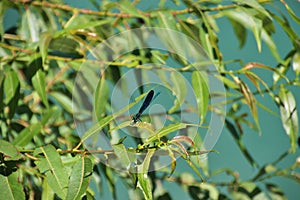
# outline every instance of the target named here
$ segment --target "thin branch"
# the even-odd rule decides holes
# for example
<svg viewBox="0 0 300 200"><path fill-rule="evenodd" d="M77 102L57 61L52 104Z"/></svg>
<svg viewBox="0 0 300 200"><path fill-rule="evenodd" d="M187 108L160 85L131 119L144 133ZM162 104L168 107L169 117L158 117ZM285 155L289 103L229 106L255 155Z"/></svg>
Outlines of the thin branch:
<svg viewBox="0 0 300 200"><path fill-rule="evenodd" d="M50 3L45 1L39 2L41 1L23 0L12 0L12 2L17 3L32 5L40 7L44 7L62 10L71 12L75 13L79 13L83 14L101 16L111 17L124 18L136 18L137 16L122 12L123 13L116 13L104 11L96 11L88 9L81 9L72 7L68 5ZM239 5L233 4L229 5L225 5L208 8L205 8L201 11L205 12L218 11L236 8ZM190 8L184 8L186 9L170 11L173 16L191 13L195 12L194 11L194 9ZM165 10L156 10L154 11L144 12L140 11L140 12L143 16L152 18L157 16L156 13L158 12L162 12Z"/></svg>

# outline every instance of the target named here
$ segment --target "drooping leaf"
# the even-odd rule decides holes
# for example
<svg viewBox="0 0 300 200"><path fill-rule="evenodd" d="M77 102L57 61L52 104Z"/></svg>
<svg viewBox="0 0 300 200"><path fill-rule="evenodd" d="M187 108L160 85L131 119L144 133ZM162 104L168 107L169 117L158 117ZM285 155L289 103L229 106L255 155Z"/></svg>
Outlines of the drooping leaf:
<svg viewBox="0 0 300 200"><path fill-rule="evenodd" d="M44 200L53 199L55 194L54 193L53 189L49 186L47 179L47 178L48 177L44 178L42 186L42 200Z"/></svg>
<svg viewBox="0 0 300 200"><path fill-rule="evenodd" d="M72 58L82 58L83 56L79 51L79 44L76 40L69 38L61 37L57 37L59 38L53 38L50 42L48 48L48 54L51 55L63 57Z"/></svg>
<svg viewBox="0 0 300 200"><path fill-rule="evenodd" d="M25 196L22 185L18 180L19 178L18 176L19 172L16 172L12 173L8 176L2 176L4 175L0 174L0 186L1 190L0 195L0 199L11 200L25 200Z"/></svg>
<svg viewBox="0 0 300 200"><path fill-rule="evenodd" d="M98 83L95 93L94 98L95 106L94 104L95 110L95 114L97 118L98 119L104 118L102 117L105 116L105 110L106 104L108 97L109 90L108 85L105 79L103 78L102 77Z"/></svg>
<svg viewBox="0 0 300 200"><path fill-rule="evenodd" d="M261 32L263 27L261 26L263 25L262 20L259 19L247 12L247 10L240 7L234 10L229 10L223 11L223 14L228 17L228 18L237 22L242 25L246 28L252 31L256 40L257 45L259 53L261 50Z"/></svg>
<svg viewBox="0 0 300 200"><path fill-rule="evenodd" d="M250 109L252 115L257 127L260 133L260 126L258 117L258 113L256 105L256 100L253 94L250 90L250 89L247 84L240 79L236 77L234 77L235 82L239 85L240 89L240 91L243 95L246 101L246 102Z"/></svg>
<svg viewBox="0 0 300 200"><path fill-rule="evenodd" d="M133 5L132 4L129 0L122 0L121 2L120 0L119 6L120 10L128 14L130 14L134 16L142 18L145 22L148 22L145 24L149 24L149 19L140 13L138 9Z"/></svg>
<svg viewBox="0 0 300 200"><path fill-rule="evenodd" d="M112 149L113 148L115 153L120 160L124 167L127 168L136 160L135 155L134 153L128 151L124 144L120 143L121 144L112 145Z"/></svg>
<svg viewBox="0 0 300 200"><path fill-rule="evenodd" d="M229 19L229 20L233 27L235 35L237 36L239 43L239 48L242 48L244 45L246 41L247 35L247 31L245 27L237 21L232 19Z"/></svg>
<svg viewBox="0 0 300 200"><path fill-rule="evenodd" d="M171 133L178 130L185 128L186 128L187 124L181 123L177 123L175 124L171 124L167 126L166 126L158 131L155 135L150 136L146 141L146 143L149 143L159 138L166 136Z"/></svg>
<svg viewBox="0 0 300 200"><path fill-rule="evenodd" d="M257 164L253 158L250 153L247 149L242 141L242 139L236 128L229 120L225 119L225 123L226 127L229 131L233 137L236 143L243 154L248 161L252 166L257 166Z"/></svg>
<svg viewBox="0 0 300 200"><path fill-rule="evenodd" d="M14 138L13 144L16 146L24 147L28 144L30 143L34 136L35 136L41 132L42 128L42 127L40 123L33 123L21 131L15 139Z"/></svg>
<svg viewBox="0 0 300 200"><path fill-rule="evenodd" d="M282 18L277 15L273 13L271 13L272 16L278 23L286 33L290 40L293 44L295 48L295 49L299 50L300 46L300 39L298 34L294 31L292 26L290 24L288 20L284 17Z"/></svg>
<svg viewBox="0 0 300 200"><path fill-rule="evenodd" d="M245 1L241 0L234 0L234 2L236 2L242 5L246 5L251 7L255 9L257 11L263 14L271 19L271 17L267 10L257 1L255 0L249 0Z"/></svg>
<svg viewBox="0 0 300 200"><path fill-rule="evenodd" d="M297 144L297 140L299 125L298 116L296 106L296 102L294 97L291 91L289 91L282 85L281 85L279 93L279 100L280 100L279 104L281 117L282 123L287 135L290 137L290 141L293 153L294 152L296 151Z"/></svg>
<svg viewBox="0 0 300 200"><path fill-rule="evenodd" d="M288 199L285 195L281 188L279 186L275 185L272 183L266 183L266 187L268 191L271 198L272 199L277 199L286 200Z"/></svg>
<svg viewBox="0 0 300 200"><path fill-rule="evenodd" d="M50 97L51 96L56 100L59 102L60 106L64 108L65 110L71 114L73 113L72 101L71 98L70 98L64 94L59 92L54 92L54 91L50 93Z"/></svg>
<svg viewBox="0 0 300 200"><path fill-rule="evenodd" d="M148 177L148 172L151 159L155 151L155 149L149 149L147 154L142 164L138 166L138 185L137 185L142 191L146 200L152 200L152 192L150 179Z"/></svg>
<svg viewBox="0 0 300 200"><path fill-rule="evenodd" d="M0 140L0 153L4 154L4 159L5 161L18 160L22 158L23 157L13 144L11 144L11 143L4 140Z"/></svg>
<svg viewBox="0 0 300 200"><path fill-rule="evenodd" d="M60 198L65 199L66 197L68 186L68 175L65 170L61 160L60 156L56 150L52 145L46 145L48 146L37 148L34 152L34 156L38 158L35 162L40 172L45 174L49 185L53 190Z"/></svg>
<svg viewBox="0 0 300 200"><path fill-rule="evenodd" d="M53 33L49 32L51 31L45 31L47 32L43 32L40 37L39 43L39 47L41 54L43 63L45 63L46 58L48 54L48 47L53 37Z"/></svg>
<svg viewBox="0 0 300 200"><path fill-rule="evenodd" d="M300 24L300 19L294 12L290 7L285 1L281 1L279 2L283 3L291 17L299 24Z"/></svg>
<svg viewBox="0 0 300 200"><path fill-rule="evenodd" d="M49 107L48 100L47 101L46 86L46 76L44 72L40 69L40 71L39 69L33 78L32 77L32 82L35 89L39 95L42 101L46 107Z"/></svg>
<svg viewBox="0 0 300 200"><path fill-rule="evenodd" d="M198 110L198 114L200 117L200 124L202 124L205 118L208 106L209 96L208 79L206 75L198 71L194 71L192 74L192 84L196 98L197 102Z"/></svg>
<svg viewBox="0 0 300 200"><path fill-rule="evenodd" d="M179 19L179 21L182 31L190 37L194 39L195 41L200 42L200 40L199 35L200 37L200 32L199 27L196 26L196 25L186 21L183 21Z"/></svg>
<svg viewBox="0 0 300 200"><path fill-rule="evenodd" d="M169 109L168 113L172 114L173 112L177 111L184 102L186 95L187 91L186 88L186 84L185 80L182 75L176 72L172 72L171 75L171 79L173 83L174 86L173 87L174 93L176 97L174 103L174 105Z"/></svg>
<svg viewBox="0 0 300 200"><path fill-rule="evenodd" d="M292 66L293 64L293 69L298 76L300 73L300 53L296 53L293 57L293 62Z"/></svg>
<svg viewBox="0 0 300 200"><path fill-rule="evenodd" d="M12 71L8 71L5 75L4 84L4 90L5 96L4 103L8 104L12 99L18 91L19 83L20 85L18 76L16 72L11 70Z"/></svg>
<svg viewBox="0 0 300 200"><path fill-rule="evenodd" d="M169 177L171 177L175 170L177 161L176 162L176 158L173 151L169 148L168 147L169 156L171 159L171 171L169 175Z"/></svg>
<svg viewBox="0 0 300 200"><path fill-rule="evenodd" d="M85 193L87 188L88 188L90 178L93 171L93 167L92 162L87 156L83 157L74 164L69 180L68 189L66 199L69 200L77 200L81 199L81 196Z"/></svg>

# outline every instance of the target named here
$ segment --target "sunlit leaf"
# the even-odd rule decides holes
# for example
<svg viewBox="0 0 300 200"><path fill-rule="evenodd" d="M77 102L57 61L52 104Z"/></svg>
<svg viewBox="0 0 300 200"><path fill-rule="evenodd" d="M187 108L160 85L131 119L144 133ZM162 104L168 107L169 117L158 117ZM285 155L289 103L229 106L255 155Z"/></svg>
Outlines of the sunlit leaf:
<svg viewBox="0 0 300 200"><path fill-rule="evenodd" d="M70 98L64 94L59 92L51 92L50 95L51 96L57 100L57 101L60 105L61 106L68 112L72 114L73 112L72 102L71 98Z"/></svg>
<svg viewBox="0 0 300 200"><path fill-rule="evenodd" d="M257 166L257 164L253 158L250 153L247 149L242 141L242 139L236 128L230 121L226 119L225 122L226 127L229 131L235 140L235 141L239 147L239 148L245 157L252 166Z"/></svg>
<svg viewBox="0 0 300 200"><path fill-rule="evenodd" d="M192 84L194 91L194 93L196 97L198 109L198 114L200 117L200 124L202 124L205 118L208 106L209 96L208 80L207 75L198 71L194 71L192 74Z"/></svg>
<svg viewBox="0 0 300 200"><path fill-rule="evenodd" d="M240 87L240 91L243 95L246 101L246 102L250 109L251 113L258 128L260 131L260 127L258 117L258 113L256 104L256 100L253 94L250 90L247 84L238 78L236 77L234 77L235 81L239 86Z"/></svg>
<svg viewBox="0 0 300 200"><path fill-rule="evenodd" d="M101 78L98 83L95 93L94 98L95 106L94 104L95 110L95 114L97 118L97 119L101 119L104 115L105 117L105 112L106 104L108 97L109 90L108 85L105 79L103 78Z"/></svg>
<svg viewBox="0 0 300 200"><path fill-rule="evenodd" d="M25 194L23 190L23 186L19 181L19 172L14 172L7 176L2 176L4 175L0 174L0 186L1 190L0 195L0 199L13 200L25 200Z"/></svg>
<svg viewBox="0 0 300 200"><path fill-rule="evenodd" d="M77 200L81 199L81 197L85 192L89 185L89 181L91 177L93 170L93 166L91 160L87 157L85 156L78 160L73 167L69 180L68 189L66 199L74 200L79 199Z"/></svg>
<svg viewBox="0 0 300 200"><path fill-rule="evenodd" d="M18 160L22 158L23 158L23 157L13 144L10 143L4 140L0 140L0 153L4 154L4 160L7 161L14 160Z"/></svg>
<svg viewBox="0 0 300 200"><path fill-rule="evenodd" d="M296 150L297 144L297 140L299 124L297 111L296 106L296 102L294 97L291 91L288 91L282 84L280 88L279 95L280 103L279 103L281 118L283 125L284 128L287 134L290 138L291 148L292 146L292 151L295 152Z"/></svg>
<svg viewBox="0 0 300 200"><path fill-rule="evenodd" d="M119 7L120 5L120 10L128 14L130 14L134 16L142 18L143 20L147 22L149 21L148 18L147 18L139 12L139 10L134 6L132 4L129 0L122 0L121 2L120 0Z"/></svg>
<svg viewBox="0 0 300 200"><path fill-rule="evenodd" d="M247 35L247 31L246 29L241 23L236 21L237 20L230 19L229 20L233 27L235 35L237 36L239 43L239 48L242 48L244 45L246 41Z"/></svg>
<svg viewBox="0 0 300 200"><path fill-rule="evenodd" d="M9 103L18 91L19 85L19 79L17 73L14 71L8 71L5 75L4 85L4 89L5 97L4 101L7 105Z"/></svg>
<svg viewBox="0 0 300 200"><path fill-rule="evenodd" d="M48 177L44 178L42 186L42 200L44 200L53 199L55 194L53 190L49 185L47 179L47 178Z"/></svg>
<svg viewBox="0 0 300 200"><path fill-rule="evenodd" d="M124 144L121 143L119 144L112 145L112 149L113 148L115 153L120 160L124 167L126 168L128 167L136 160L135 155L134 153L128 151Z"/></svg>
<svg viewBox="0 0 300 200"><path fill-rule="evenodd" d="M46 86L46 76L44 72L40 69L40 71L39 69L33 78L32 77L32 82L35 89L39 95L42 100L42 101L46 107L49 107L48 100L47 101Z"/></svg>
<svg viewBox="0 0 300 200"><path fill-rule="evenodd" d="M24 147L28 144L30 143L34 136L35 136L41 132L42 127L40 123L34 123L32 124L21 131L18 135L13 141L13 144L17 146Z"/></svg>
<svg viewBox="0 0 300 200"><path fill-rule="evenodd" d="M53 33L48 31L46 31L41 34L39 42L39 46L43 62L44 64L46 59L46 58L48 54L48 47L53 37Z"/></svg>
<svg viewBox="0 0 300 200"><path fill-rule="evenodd" d="M239 0L234 0L234 2L236 2L242 5L247 5L253 8L257 11L263 14L271 19L271 17L267 10L257 1L255 0L245 0L247 1Z"/></svg>
<svg viewBox="0 0 300 200"><path fill-rule="evenodd" d="M176 161L177 163L176 158L173 151L172 150L168 148L169 156L171 159L171 171L169 175L169 177L172 176L173 172L174 173L176 166Z"/></svg>
<svg viewBox="0 0 300 200"><path fill-rule="evenodd" d="M166 126L158 131L155 135L150 136L146 141L148 143L149 143L159 138L166 136L171 133L178 130L185 128L186 128L187 125L183 123L179 123L175 124L171 124L167 126Z"/></svg>
<svg viewBox="0 0 300 200"><path fill-rule="evenodd" d="M48 145L48 146L37 148L34 152L34 156L38 157L38 160L34 162L37 166L40 172L46 174L48 183L53 190L60 198L65 199L67 193L68 185L68 174L66 174L65 170L60 157L56 150L52 145Z"/></svg>
<svg viewBox="0 0 300 200"><path fill-rule="evenodd" d="M281 1L279 2L283 3L291 17L299 24L300 24L300 18L298 17L297 16L287 3L285 1Z"/></svg>
<svg viewBox="0 0 300 200"><path fill-rule="evenodd" d="M272 183L267 183L266 186L267 189L272 200L273 199L277 199L286 200L288 199L285 195L284 193L279 186L275 185Z"/></svg>
<svg viewBox="0 0 300 200"><path fill-rule="evenodd" d="M252 31L256 40L257 45L259 53L261 50L261 38L262 24L263 26L262 21L254 16L250 15L246 10L242 8L240 8L233 10L229 10L223 11L223 14L232 20L234 20L245 27L246 28Z"/></svg>
<svg viewBox="0 0 300 200"><path fill-rule="evenodd" d="M168 113L170 113L170 114L178 110L182 104L183 104L186 97L187 90L186 91L186 87L187 89L185 79L183 78L182 74L176 73L178 72L174 72L172 73L171 74L171 78L173 85L173 92L176 97L174 103L174 105L169 109Z"/></svg>
<svg viewBox="0 0 300 200"><path fill-rule="evenodd" d="M300 73L300 53L296 53L293 57L293 62L292 66L293 64L293 69L296 73L298 76Z"/></svg>
<svg viewBox="0 0 300 200"><path fill-rule="evenodd" d="M150 180L148 177L148 172L151 159L155 151L155 149L149 149L147 154L142 164L138 166L138 186L143 192L144 196L146 200L152 200L152 189Z"/></svg>

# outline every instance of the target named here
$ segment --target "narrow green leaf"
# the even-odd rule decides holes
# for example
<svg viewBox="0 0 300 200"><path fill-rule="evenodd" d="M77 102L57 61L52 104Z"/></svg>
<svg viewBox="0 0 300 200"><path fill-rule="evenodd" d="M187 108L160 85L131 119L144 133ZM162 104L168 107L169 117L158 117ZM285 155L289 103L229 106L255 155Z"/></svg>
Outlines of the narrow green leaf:
<svg viewBox="0 0 300 200"><path fill-rule="evenodd" d="M277 186L272 183L266 183L266 187L268 191L271 198L271 199L275 199L286 200L288 199L285 195L283 191L282 191L280 187Z"/></svg>
<svg viewBox="0 0 300 200"><path fill-rule="evenodd" d="M11 143L4 140L0 140L0 153L4 154L4 160L7 161L18 160L22 158L23 157L13 144L11 144Z"/></svg>
<svg viewBox="0 0 300 200"><path fill-rule="evenodd" d="M252 166L257 166L257 164L249 152L246 148L242 141L242 139L240 135L235 127L229 120L225 119L225 123L226 127L229 131L233 137L235 141L239 147L239 148L245 157Z"/></svg>
<svg viewBox="0 0 300 200"><path fill-rule="evenodd" d="M281 56L279 55L276 45L271 36L265 29L262 29L262 33L261 34L262 40L266 43L277 62L282 62Z"/></svg>
<svg viewBox="0 0 300 200"><path fill-rule="evenodd" d="M198 114L200 117L200 124L202 124L205 118L208 106L209 99L209 95L208 80L207 75L203 73L198 71L194 71L192 74L192 84L197 101L198 110Z"/></svg>
<svg viewBox="0 0 300 200"><path fill-rule="evenodd" d="M58 37L66 33L71 33L72 31L76 31L79 29L90 29L107 24L112 23L112 19L106 19L96 20L95 21L94 16L89 17L86 15L78 15L80 16L76 16L76 18L72 18L72 21L69 21L63 29L57 32L55 32L54 37Z"/></svg>
<svg viewBox="0 0 300 200"><path fill-rule="evenodd" d="M187 89L185 79L183 78L182 74L181 74L177 72L172 72L171 75L171 79L174 86L173 87L173 91L176 96L174 103L174 105L169 109L168 113L171 114L176 111L177 111L184 102L184 101L186 97L187 90L186 91L186 87Z"/></svg>
<svg viewBox="0 0 300 200"><path fill-rule="evenodd" d="M49 185L47 179L47 177L45 177L43 181L42 188L42 200L45 200L54 199L54 193L52 189Z"/></svg>
<svg viewBox="0 0 300 200"><path fill-rule="evenodd" d="M24 26L24 30L25 29L27 30L29 35L28 36L30 37L31 41L35 42L39 40L39 30L40 26L37 26L38 22L37 12L35 12L31 9L27 9L25 13L24 13L25 15L21 18L25 21L22 22Z"/></svg>
<svg viewBox="0 0 300 200"><path fill-rule="evenodd" d="M169 156L171 159L171 171L169 175L169 177L171 177L175 170L176 166L176 162L177 164L176 159L176 158L173 152L170 148L168 148Z"/></svg>
<svg viewBox="0 0 300 200"><path fill-rule="evenodd" d="M44 64L48 53L48 47L53 37L53 33L49 31L45 31L47 32L43 32L40 37L39 43L39 47L42 58L42 61Z"/></svg>
<svg viewBox="0 0 300 200"><path fill-rule="evenodd" d="M63 111L56 106L51 106L53 107L48 107L50 108L46 110L43 114L43 116L41 120L40 121L41 125L43 126L47 124L51 124L55 123L56 120L59 119L60 116L62 112Z"/></svg>
<svg viewBox="0 0 300 200"><path fill-rule="evenodd" d="M149 149L147 154L142 164L138 166L138 185L137 185L142 191L146 200L152 200L152 192L150 178L148 178L148 172L151 159L155 151L155 149Z"/></svg>
<svg viewBox="0 0 300 200"><path fill-rule="evenodd" d="M143 15L141 14L140 13L138 9L134 6L132 4L129 0L122 0L122 2L121 0L119 4L120 6L120 10L124 12L132 15L138 17L142 18L146 23L147 24L149 24L149 19Z"/></svg>
<svg viewBox="0 0 300 200"><path fill-rule="evenodd" d="M178 123L176 124L171 124L167 126L166 126L158 131L155 135L150 136L146 141L146 143L149 143L157 139L167 135L171 133L180 129L186 128L187 124L182 123Z"/></svg>
<svg viewBox="0 0 300 200"><path fill-rule="evenodd" d="M300 73L300 53L299 52L297 53L293 56L293 64L292 62L293 69L298 76Z"/></svg>
<svg viewBox="0 0 300 200"><path fill-rule="evenodd" d="M87 157L82 157L81 159L77 161L74 165L69 179L68 190L66 198L68 200L80 200L82 195L86 192L86 190L88 187L90 178L93 171L93 166L91 160Z"/></svg>
<svg viewBox="0 0 300 200"><path fill-rule="evenodd" d="M223 14L228 17L228 18L237 22L244 26L246 28L252 31L254 36L255 37L259 53L261 50L261 32L263 27L261 26L263 25L262 20L259 19L252 15L248 13L246 9L240 8L238 8L234 10L229 10L223 11Z"/></svg>
<svg viewBox="0 0 300 200"><path fill-rule="evenodd" d="M244 26L238 22L234 20L230 19L229 20L233 27L235 35L237 36L239 43L239 48L242 48L244 45L246 41L247 36L247 32Z"/></svg>
<svg viewBox="0 0 300 200"><path fill-rule="evenodd" d="M235 0L233 1L239 3L243 5L247 5L253 8L257 11L261 13L271 19L271 17L267 10L260 4L259 5L258 1L254 0L245 0L247 1L241 0Z"/></svg>
<svg viewBox="0 0 300 200"><path fill-rule="evenodd" d="M294 31L292 27L289 23L289 21L285 18L280 18L277 14L271 13L272 16L278 23L283 29L286 33L290 39L290 40L293 44L295 48L295 49L299 50L300 46L300 39L298 34Z"/></svg>
<svg viewBox="0 0 300 200"><path fill-rule="evenodd" d="M288 11L288 12L290 15L294 20L296 22L299 24L300 24L300 19L289 6L285 1L279 1L284 4L284 5Z"/></svg>
<svg viewBox="0 0 300 200"><path fill-rule="evenodd" d="M24 147L28 144L30 143L34 136L40 133L42 128L41 124L39 123L34 123L22 130L18 135L13 142L13 145L17 146Z"/></svg>
<svg viewBox="0 0 300 200"><path fill-rule="evenodd" d="M191 23L186 21L182 21L181 19L177 19L179 20L179 23L183 32L187 35L195 40L195 41L200 42L200 37L199 39L200 34L200 30L199 30L200 28L194 24Z"/></svg>
<svg viewBox="0 0 300 200"><path fill-rule="evenodd" d="M73 58L81 58L83 57L80 52L80 46L79 42L73 39L64 37L60 37L56 38L53 38L50 42L48 48L48 54L50 54L56 56L66 57Z"/></svg>
<svg viewBox="0 0 300 200"><path fill-rule="evenodd" d="M5 75L4 86L4 90L5 96L4 103L8 104L12 99L15 95L16 92L18 92L19 80L17 73L14 71L8 71Z"/></svg>
<svg viewBox="0 0 300 200"><path fill-rule="evenodd" d="M164 44L170 51L178 53L185 58L189 55L186 55L185 57L185 53L184 48L188 48L187 45L191 45L185 41L188 41L181 38L178 38L177 32L169 31L172 30L178 30L176 22L176 20L174 20L174 16L171 13L167 12L158 12L158 22L155 22L155 26L159 25L159 26L171 30L165 30L167 31L160 30L157 34L160 39ZM176 58L180 63L187 64L186 60L181 57L177 56Z"/></svg>
<svg viewBox="0 0 300 200"><path fill-rule="evenodd" d="M64 109L71 114L73 113L72 102L71 98L68 97L62 93L58 92L51 92L50 95L55 98Z"/></svg>
<svg viewBox="0 0 300 200"><path fill-rule="evenodd" d="M11 200L25 200L25 196L22 185L18 180L18 172L14 172L8 176L4 176L0 174L0 186L1 190L0 195L0 199Z"/></svg>
<svg viewBox="0 0 300 200"><path fill-rule="evenodd" d="M108 98L109 88L107 83L105 79L103 78L102 77L98 83L95 93L94 99L95 105L94 104L95 110L95 114L97 118L98 119L104 118L102 117L105 116L105 111L106 103Z"/></svg>
<svg viewBox="0 0 300 200"><path fill-rule="evenodd" d="M40 172L45 174L47 178L48 183L53 190L60 198L65 199L68 187L68 174L66 174L66 170L65 170L61 160L60 156L56 150L52 145L46 145L48 146L37 148L34 152L34 156L38 158L38 160L34 162L37 166Z"/></svg>
<svg viewBox="0 0 300 200"><path fill-rule="evenodd" d="M5 77L4 72L3 74L1 70L0 77L0 109L1 111L4 106L4 98L3 100L4 96L4 81Z"/></svg>
<svg viewBox="0 0 300 200"><path fill-rule="evenodd" d="M237 84L240 86L240 90L242 94L243 94L247 104L249 107L254 120L258 129L260 134L261 134L260 130L260 126L258 117L258 113L256 104L256 100L253 94L250 90L247 84L239 79L236 79Z"/></svg>
<svg viewBox="0 0 300 200"><path fill-rule="evenodd" d="M221 81L228 87L232 89L238 89L239 87L236 83L224 76L219 75L215 75L215 77Z"/></svg>
<svg viewBox="0 0 300 200"><path fill-rule="evenodd" d="M113 148L116 155L118 157L125 168L129 167L131 164L132 163L136 160L135 155L134 153L128 151L124 144L120 143L121 144L112 145L112 149Z"/></svg>
<svg viewBox="0 0 300 200"><path fill-rule="evenodd" d="M47 101L46 86L46 77L44 72L41 69L37 71L35 75L32 79L32 83L35 89L39 95L42 100L42 101L46 107L49 107L48 100Z"/></svg>
<svg viewBox="0 0 300 200"><path fill-rule="evenodd" d="M291 91L289 91L282 85L281 85L279 93L280 105L280 110L281 118L283 125L284 128L287 134L290 138L291 148L292 146L292 151L295 153L297 145L297 141L299 124L297 111L296 106L296 102L294 97Z"/></svg>

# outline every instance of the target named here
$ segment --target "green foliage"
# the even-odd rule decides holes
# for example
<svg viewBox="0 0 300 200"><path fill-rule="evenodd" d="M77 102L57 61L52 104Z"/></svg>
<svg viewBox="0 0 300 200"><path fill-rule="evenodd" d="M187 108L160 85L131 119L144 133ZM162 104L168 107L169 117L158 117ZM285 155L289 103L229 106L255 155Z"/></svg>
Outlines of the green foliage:
<svg viewBox="0 0 300 200"><path fill-rule="evenodd" d="M279 186L270 181L273 177L284 177L299 183L299 160L283 167L277 166L280 161L291 158L297 150L299 123L297 104L300 69L300 43L299 34L292 24L300 22L299 17L289 4L282 0L278 2L253 0L245 1L236 0L230 1L172 1L176 6L171 7L167 1L161 0L154 10L140 9L143 2L124 0L118 2L102 1L100 5L95 1L89 0L97 9L84 9L76 8L59 1L39 1L5 0L0 2L0 186L0 199L22 199L31 198L54 199L94 199L104 192L107 183L112 194L116 198L116 179L120 178L128 190L128 196L143 199L170 199L172 191L164 187L164 183L176 182L192 199L288 199ZM172 88L178 97L170 100L165 124L155 114L150 123L147 117L142 116L143 122L131 123L127 113L141 103L147 94L146 87L139 88L141 95L137 96L132 103L114 112L112 108L111 100L112 87L118 87L124 96L128 94L128 83L117 83L130 69L134 69L139 81L150 79L144 71L157 70L159 78L167 89ZM219 114L225 121L225 125L245 159L258 172L252 177L244 180L231 168L221 168L214 171L201 156L216 150L205 149L201 133L213 134L209 121L213 114ZM290 140L290 149L270 163L259 163L244 140L247 130L253 130L262 135L260 108L281 119L283 129ZM131 29L146 27L167 28L184 33L202 46L210 60L201 59L203 55L199 51L190 56L184 49L195 49L194 44L184 43L171 32L159 35L160 39L170 46L170 52L164 52L157 49L134 49L139 41L131 41L133 48L126 46L127 42L135 38L130 34L120 47L114 43L108 44L110 48L93 51L95 59L91 59L91 50L115 34ZM273 66L255 61L247 63L242 59L224 60L219 44L218 34L223 34L218 27L219 19L228 19L234 31L240 48L246 47L248 36L253 35L259 53L266 44L273 56ZM286 56L282 55L273 36L277 30L284 33L292 46ZM98 148L89 152L89 146L85 146L87 141L96 141L103 134L109 139L110 150ZM226 93L210 93L211 75L225 85ZM4 20L7 13L12 10L18 13L18 22L8 29L4 25ZM86 127L80 123L88 120L86 112L80 112L80 106L87 109L94 106L93 115L88 117L97 122ZM273 111L260 101L263 95L268 96L279 107ZM197 108L186 102L189 84L193 88ZM199 122L185 122L180 119L181 112L199 117ZM100 58L109 57L125 49L126 53L112 61L102 62ZM122 129L127 129L130 133L145 136L139 139L122 136ZM155 168L159 155L170 165L159 169ZM214 177L222 172L231 177L220 182L214 181ZM184 162L190 170L180 174L177 169ZM83 63L89 67L85 74L78 78ZM213 63L218 73L213 73L204 67ZM201 62L189 63L186 57L198 57ZM274 77L267 82L260 71ZM212 102L213 98L223 97L227 95L227 100ZM124 118L128 119L119 125L115 121ZM225 111L217 108L225 105L229 108ZM90 186L92 182L99 184L99 188ZM172 60L172 68L164 67ZM87 95L90 91L94 91L92 99ZM81 135L76 133L81 128L85 130ZM82 89L77 93L73 92L77 88ZM119 171L110 166L118 166ZM175 136L178 131L184 134ZM79 83L87 87L81 88ZM187 106L180 111L182 105ZM99 163L99 158L105 160Z"/></svg>

